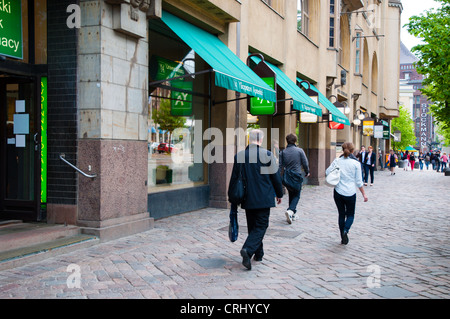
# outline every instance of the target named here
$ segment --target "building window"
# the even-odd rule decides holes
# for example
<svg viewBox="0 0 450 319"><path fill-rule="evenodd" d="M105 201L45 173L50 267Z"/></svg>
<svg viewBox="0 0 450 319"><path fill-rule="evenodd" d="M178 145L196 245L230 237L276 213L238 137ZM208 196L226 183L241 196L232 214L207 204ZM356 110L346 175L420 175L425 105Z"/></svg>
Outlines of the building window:
<svg viewBox="0 0 450 319"><path fill-rule="evenodd" d="M335 47L335 43L336 25L336 13L335 15L336 9L335 0L330 0L330 10L329 29L329 47Z"/></svg>
<svg viewBox="0 0 450 319"><path fill-rule="evenodd" d="M301 32L307 36L309 36L309 0L297 0L297 30Z"/></svg>
<svg viewBox="0 0 450 319"><path fill-rule="evenodd" d="M355 44L356 42L356 49L355 54L356 52L355 59L355 72L356 74L360 74L360 69L361 51L361 34L362 33L358 32L356 34Z"/></svg>
<svg viewBox="0 0 450 319"><path fill-rule="evenodd" d="M282 0L261 0L265 3L272 8L278 13L280 14L284 14L284 1Z"/></svg>

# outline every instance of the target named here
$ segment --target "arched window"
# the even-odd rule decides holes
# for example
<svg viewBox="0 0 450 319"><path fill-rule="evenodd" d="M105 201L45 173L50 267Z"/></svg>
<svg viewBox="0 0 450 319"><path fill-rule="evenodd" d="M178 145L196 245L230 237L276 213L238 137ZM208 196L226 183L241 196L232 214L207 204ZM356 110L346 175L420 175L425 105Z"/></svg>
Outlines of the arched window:
<svg viewBox="0 0 450 319"><path fill-rule="evenodd" d="M369 84L369 61L368 44L366 39L364 39L363 44L363 82L367 87Z"/></svg>
<svg viewBox="0 0 450 319"><path fill-rule="evenodd" d="M371 90L375 93L377 93L378 85L378 65L377 56L376 52L374 52L372 62L372 67L371 86Z"/></svg>
<svg viewBox="0 0 450 319"><path fill-rule="evenodd" d="M345 69L350 70L350 42L351 38L350 34L348 16L343 14L340 19L340 41L339 45L340 59L340 63ZM358 66L358 70L355 69L355 73L359 73L359 64ZM359 47L360 45L360 39L356 39L358 42ZM357 56L358 60L360 59L360 56Z"/></svg>

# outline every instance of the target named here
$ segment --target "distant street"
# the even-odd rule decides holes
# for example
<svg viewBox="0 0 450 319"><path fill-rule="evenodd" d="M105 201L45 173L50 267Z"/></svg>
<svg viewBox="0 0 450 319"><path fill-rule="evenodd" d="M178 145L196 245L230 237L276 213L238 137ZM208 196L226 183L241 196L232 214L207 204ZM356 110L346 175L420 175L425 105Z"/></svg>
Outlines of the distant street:
<svg viewBox="0 0 450 319"><path fill-rule="evenodd" d="M242 265L239 251L246 237L245 214L239 214L240 231L238 242L231 243L227 236L228 210L208 208L155 221L155 228L146 232L86 248L14 269L0 271L0 298L219 298L223 299L334 298L450 298L450 178L434 171L407 171L397 168L396 175L392 177L387 170L375 172L374 186L365 187L369 200L366 204L358 191L355 220L349 235L349 245L340 244L337 222L337 212L332 196L332 188L325 186L304 186L299 207L301 218L290 226L286 223L284 214L288 198L284 197L281 206L272 210L269 229L264 241L265 255L262 262L253 262L253 269L247 272ZM70 264L79 266L78 270L67 272Z"/></svg>

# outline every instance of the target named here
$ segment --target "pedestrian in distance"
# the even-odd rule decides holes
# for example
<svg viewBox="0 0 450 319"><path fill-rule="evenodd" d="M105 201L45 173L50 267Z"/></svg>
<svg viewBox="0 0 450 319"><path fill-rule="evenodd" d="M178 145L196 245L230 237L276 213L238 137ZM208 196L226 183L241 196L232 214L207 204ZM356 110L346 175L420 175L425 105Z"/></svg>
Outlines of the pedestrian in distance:
<svg viewBox="0 0 450 319"><path fill-rule="evenodd" d="M411 167L411 171L415 170L414 169L415 162L416 160L414 152L411 152L409 158L409 162Z"/></svg>
<svg viewBox="0 0 450 319"><path fill-rule="evenodd" d="M343 152L343 156L334 160L326 171L327 176L338 164L340 172L340 179L338 184L334 188L334 192L333 194L335 203L338 210L338 222L341 238L341 244L347 245L349 241L348 234L351 227L354 221L356 201L356 187L358 187L364 198L364 202L369 201L364 190L361 171L361 164L350 157L351 152L353 154L354 146L351 142L347 142L342 145Z"/></svg>
<svg viewBox="0 0 450 319"><path fill-rule="evenodd" d="M302 166L307 178L310 177L308 161L304 151L302 148L296 146L297 139L296 135L291 133L286 136L287 147L280 153L280 167L283 171L287 170L291 170L301 175L303 173L301 172ZM293 221L298 219L297 210L297 206L299 202L301 194L301 184L299 190L289 189L287 187L289 198L289 207L285 213L286 219L290 225Z"/></svg>
<svg viewBox="0 0 450 319"><path fill-rule="evenodd" d="M429 152L427 152L425 156L425 163L427 170L429 170L429 166L431 159L431 153Z"/></svg>
<svg viewBox="0 0 450 319"><path fill-rule="evenodd" d="M376 156L374 152L373 151L373 147L369 145L367 155L365 156L364 163L364 171L365 169L364 178L364 185L367 186L369 174L370 174L370 177L371 181L370 186L373 186L374 178L374 171L376 163Z"/></svg>
<svg viewBox="0 0 450 319"><path fill-rule="evenodd" d="M391 148L389 158L389 163L390 167L391 175L395 175L395 167L397 166L398 158L397 156Z"/></svg>
<svg viewBox="0 0 450 319"><path fill-rule="evenodd" d="M436 171L439 172L440 170L441 163L440 160L441 156L440 155L440 151L437 151L435 155L435 157Z"/></svg>
<svg viewBox="0 0 450 319"><path fill-rule="evenodd" d="M255 129L249 132L249 146L244 150L235 155L232 173L230 181L230 185L235 184L239 176L240 171L244 173L246 182L246 193L245 198L241 206L245 210L247 223L248 235L240 252L243 259L242 264L249 270L251 270L251 259L253 255L255 261L261 261L264 255L263 244L263 240L267 229L269 225L270 208L276 206L275 199L277 204L281 204L281 199L283 195L282 183L275 157L271 152L261 147L264 137L263 130Z"/></svg>
<svg viewBox="0 0 450 319"><path fill-rule="evenodd" d="M425 157L422 151L421 153L420 151L418 159L419 161L419 167L422 172L424 164L425 163L423 163L425 159Z"/></svg>
<svg viewBox="0 0 450 319"><path fill-rule="evenodd" d="M364 161L367 153L364 145L362 145L360 151L356 156L360 163L361 167L362 180L365 180L365 176Z"/></svg>
<svg viewBox="0 0 450 319"><path fill-rule="evenodd" d="M380 170L384 170L382 158L383 158L383 155L380 147L378 151L379 160Z"/></svg>
<svg viewBox="0 0 450 319"><path fill-rule="evenodd" d="M403 155L402 159L403 161L403 167L405 171L407 171L410 164L409 162L409 158L410 156L409 151L406 151Z"/></svg>
<svg viewBox="0 0 450 319"><path fill-rule="evenodd" d="M435 170L436 168L436 154L435 152L431 152L430 155L432 167L432 170Z"/></svg>
<svg viewBox="0 0 450 319"><path fill-rule="evenodd" d="M447 166L448 160L448 155L447 157L446 152L444 152L440 159L441 165L441 172L445 172L444 171Z"/></svg>

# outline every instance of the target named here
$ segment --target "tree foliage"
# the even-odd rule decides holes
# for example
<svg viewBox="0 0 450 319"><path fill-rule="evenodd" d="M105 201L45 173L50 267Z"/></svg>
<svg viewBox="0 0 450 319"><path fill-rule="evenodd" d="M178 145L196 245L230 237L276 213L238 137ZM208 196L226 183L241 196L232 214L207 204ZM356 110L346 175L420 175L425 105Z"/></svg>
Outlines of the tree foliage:
<svg viewBox="0 0 450 319"><path fill-rule="evenodd" d="M395 143L391 144L397 149L403 150L407 147L411 145L416 145L416 138L414 130L414 122L411 117L410 113L404 106L400 105L399 110L399 117L393 119L391 123L391 131L392 135L398 129L401 133L401 142L392 141Z"/></svg>
<svg viewBox="0 0 450 319"><path fill-rule="evenodd" d="M442 135L443 140L439 142L441 142L446 146L450 146L450 130L443 130L441 126L439 125L438 124L437 132L441 137Z"/></svg>
<svg viewBox="0 0 450 319"><path fill-rule="evenodd" d="M177 128L183 127L186 121L186 118L178 116L173 116L171 113L171 103L169 99L163 99L160 104L159 109L153 112L152 117L153 121L157 124L159 124L159 129L169 131L169 144L171 143L172 137L172 132ZM171 150L169 147L169 152Z"/></svg>
<svg viewBox="0 0 450 319"><path fill-rule="evenodd" d="M422 93L435 103L430 108L431 113L440 126L443 131L450 131L450 40L450 0L434 0L442 6L437 9L428 10L417 16L413 16L406 25L408 32L414 36L422 39L425 44L420 44L412 48L412 52L414 52L419 59L415 66L417 71L424 76Z"/></svg>

